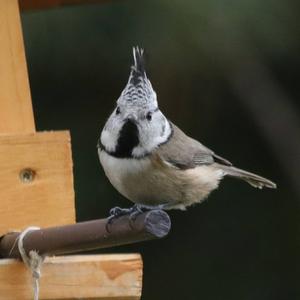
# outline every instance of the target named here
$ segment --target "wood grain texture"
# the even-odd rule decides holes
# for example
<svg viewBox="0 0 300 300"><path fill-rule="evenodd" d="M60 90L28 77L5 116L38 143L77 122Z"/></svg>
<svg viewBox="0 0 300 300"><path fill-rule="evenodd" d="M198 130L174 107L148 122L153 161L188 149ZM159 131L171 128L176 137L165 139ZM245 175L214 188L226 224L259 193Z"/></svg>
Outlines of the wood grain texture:
<svg viewBox="0 0 300 300"><path fill-rule="evenodd" d="M45 132L23 135L14 135L0 136L0 197L1 201L0 210L1 219L0 226L0 236L12 230L20 230L31 225L43 227L58 225L62 225L75 222L74 195L72 165L72 158L69 132L65 131L57 132ZM20 179L20 172L25 169L31 169L34 173L34 179L30 182L25 182Z"/></svg>
<svg viewBox="0 0 300 300"><path fill-rule="evenodd" d="M18 4L18 0L0 0L0 133L29 133L35 131L34 119L33 115L26 63L23 41Z"/></svg>
<svg viewBox="0 0 300 300"><path fill-rule="evenodd" d="M140 255L136 254L123 254L121 255L90 255L59 257L46 258L41 270L42 276L40 280L40 300L61 300L82 299L131 300L140 300L142 284L142 261ZM0 262L0 299L11 300L32 300L32 295L31 274L24 264L12 259L2 259Z"/></svg>
<svg viewBox="0 0 300 300"><path fill-rule="evenodd" d="M42 0L44 1L38 0L21 0L19 1L21 10L36 9L44 9L53 8L59 6L67 5L80 4L85 4L96 3L107 2L110 0Z"/></svg>

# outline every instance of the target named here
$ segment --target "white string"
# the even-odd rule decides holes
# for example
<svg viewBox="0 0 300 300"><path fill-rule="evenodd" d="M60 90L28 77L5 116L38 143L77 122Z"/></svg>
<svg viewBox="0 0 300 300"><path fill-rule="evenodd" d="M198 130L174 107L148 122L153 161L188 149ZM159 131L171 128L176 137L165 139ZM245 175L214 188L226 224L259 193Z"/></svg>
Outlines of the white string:
<svg viewBox="0 0 300 300"><path fill-rule="evenodd" d="M41 268L44 258L45 257L40 256L36 250L32 250L29 252L29 256L28 257L24 248L23 243L25 237L29 232L41 229L38 227L28 227L19 235L18 240L18 249L22 258L23 261L27 267L31 270L32 277L33 283L32 281L33 288L34 300L39 300L39 280L41 276Z"/></svg>

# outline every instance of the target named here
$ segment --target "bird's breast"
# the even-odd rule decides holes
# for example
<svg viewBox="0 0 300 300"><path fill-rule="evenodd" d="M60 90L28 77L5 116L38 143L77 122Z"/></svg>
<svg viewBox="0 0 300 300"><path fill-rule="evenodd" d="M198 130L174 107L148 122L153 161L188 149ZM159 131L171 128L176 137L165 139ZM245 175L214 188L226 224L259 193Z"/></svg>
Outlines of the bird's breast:
<svg viewBox="0 0 300 300"><path fill-rule="evenodd" d="M151 166L151 162L149 158L138 159L128 158L118 158L110 155L104 151L100 151L99 154L100 161L102 165L106 175L109 179L112 185L122 194L126 197L133 201L134 201L132 194L135 192L131 187L133 182L137 183L144 180L140 177L145 175L148 173Z"/></svg>
<svg viewBox="0 0 300 300"><path fill-rule="evenodd" d="M217 187L222 175L220 171L210 166L202 166L186 170L180 170L163 163L160 159L155 156L149 156L142 159L135 159L117 158L110 155L104 151L100 151L99 156L106 175L109 179L112 185L125 197L136 203L153 206L161 204L167 204L167 208L177 208L181 209L194 203L199 202L207 196L209 192Z"/></svg>

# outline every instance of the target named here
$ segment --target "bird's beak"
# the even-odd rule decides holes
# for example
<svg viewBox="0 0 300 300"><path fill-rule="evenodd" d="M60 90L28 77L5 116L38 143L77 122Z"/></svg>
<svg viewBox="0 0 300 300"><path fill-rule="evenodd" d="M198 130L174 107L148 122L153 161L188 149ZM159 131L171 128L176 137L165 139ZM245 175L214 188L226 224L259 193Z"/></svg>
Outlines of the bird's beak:
<svg viewBox="0 0 300 300"><path fill-rule="evenodd" d="M130 116L129 114L125 120L125 124L127 122L131 122L135 124L136 124L136 120L137 120L135 116L132 114L130 114Z"/></svg>

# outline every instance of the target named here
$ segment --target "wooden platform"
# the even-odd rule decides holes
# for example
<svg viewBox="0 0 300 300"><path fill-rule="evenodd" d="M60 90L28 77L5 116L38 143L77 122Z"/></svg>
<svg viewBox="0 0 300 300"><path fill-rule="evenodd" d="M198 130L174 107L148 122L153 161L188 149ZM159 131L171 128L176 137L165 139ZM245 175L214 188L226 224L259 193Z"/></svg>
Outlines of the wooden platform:
<svg viewBox="0 0 300 300"><path fill-rule="evenodd" d="M73 168L70 133L66 131L52 132L36 132L35 128L20 19L19 5L17 0L0 0L0 166L0 197L1 201L0 212L1 217L0 228L0 237L13 230L22 230L29 226L49 227L75 223L75 216L73 180ZM40 282L40 300L103 299L135 300L140 299L142 283L142 261L140 255L136 254L122 255L87 255L46 258L42 268L42 276ZM27 300L32 299L32 292L31 273L22 262L10 259L0 259L0 300ZM20 0L21 9L43 8L72 3L86 3L92 1Z"/></svg>
<svg viewBox="0 0 300 300"><path fill-rule="evenodd" d="M126 255L87 255L47 258L44 263L42 269L42 276L40 282L40 300L64 300L79 299L134 300L140 299L142 286L142 264L140 255L136 254L130 254ZM0 300L32 300L32 290L31 275L23 263L9 259L0 260Z"/></svg>

